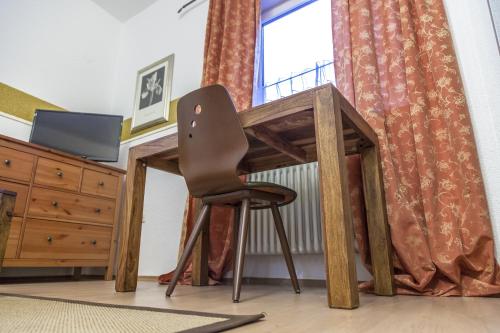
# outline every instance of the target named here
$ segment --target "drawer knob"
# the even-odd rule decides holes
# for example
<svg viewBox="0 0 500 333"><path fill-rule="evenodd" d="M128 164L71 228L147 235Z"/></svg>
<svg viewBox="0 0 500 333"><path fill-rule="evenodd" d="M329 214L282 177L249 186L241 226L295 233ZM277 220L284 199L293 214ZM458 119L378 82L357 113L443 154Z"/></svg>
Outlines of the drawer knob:
<svg viewBox="0 0 500 333"><path fill-rule="evenodd" d="M59 177L62 178L64 175L65 174L61 171L59 171L55 174Z"/></svg>
<svg viewBox="0 0 500 333"><path fill-rule="evenodd" d="M57 201L52 201L52 203L51 203L53 207L58 207L58 205L59 205Z"/></svg>
<svg viewBox="0 0 500 333"><path fill-rule="evenodd" d="M102 180L98 182L98 186L104 186L104 180L103 182Z"/></svg>
<svg viewBox="0 0 500 333"><path fill-rule="evenodd" d="M99 208L95 208L95 213L98 213L98 215L101 211L101 209Z"/></svg>
<svg viewBox="0 0 500 333"><path fill-rule="evenodd" d="M49 243L52 242L53 239L52 236L48 236L47 239L47 240Z"/></svg>
<svg viewBox="0 0 500 333"><path fill-rule="evenodd" d="M13 212L12 211L8 211L7 210L6 215L9 219L13 217Z"/></svg>
<svg viewBox="0 0 500 333"><path fill-rule="evenodd" d="M97 241L96 240L92 240L91 243L92 245L96 245L97 243Z"/></svg>
<svg viewBox="0 0 500 333"><path fill-rule="evenodd" d="M4 160L4 165L6 166L10 166L11 164L11 160L7 159Z"/></svg>

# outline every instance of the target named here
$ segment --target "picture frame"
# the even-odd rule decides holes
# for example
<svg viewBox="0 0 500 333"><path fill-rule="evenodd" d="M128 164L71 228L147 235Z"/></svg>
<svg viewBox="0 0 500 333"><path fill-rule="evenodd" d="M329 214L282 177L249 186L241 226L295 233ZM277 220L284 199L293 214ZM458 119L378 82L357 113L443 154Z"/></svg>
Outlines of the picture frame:
<svg viewBox="0 0 500 333"><path fill-rule="evenodd" d="M133 133L158 124L168 121L170 105L172 81L174 61L174 54L171 54L166 57L157 61L150 65L139 70L137 74L134 103L131 128L131 132Z"/></svg>

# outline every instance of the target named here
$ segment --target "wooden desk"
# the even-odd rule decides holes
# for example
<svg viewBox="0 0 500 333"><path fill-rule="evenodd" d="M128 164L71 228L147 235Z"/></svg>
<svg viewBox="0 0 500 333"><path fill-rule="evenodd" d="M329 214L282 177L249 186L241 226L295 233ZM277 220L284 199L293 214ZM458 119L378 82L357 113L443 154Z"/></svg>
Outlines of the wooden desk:
<svg viewBox="0 0 500 333"><path fill-rule="evenodd" d="M351 309L359 306L352 219L346 172L345 155L361 154L365 201L376 294L389 296L394 294L393 273L391 258L391 245L387 220L377 135L333 85L328 84L250 109L239 113L240 121L249 139L250 149L241 164L241 173L244 174L315 161L319 161L319 176L328 301L330 307ZM130 148L127 172L125 219L121 235L121 252L116 287L116 291L136 291L139 252L146 170L147 166L179 175L177 133ZM196 252L193 256L193 285L206 285L208 281L207 234L200 236Z"/></svg>

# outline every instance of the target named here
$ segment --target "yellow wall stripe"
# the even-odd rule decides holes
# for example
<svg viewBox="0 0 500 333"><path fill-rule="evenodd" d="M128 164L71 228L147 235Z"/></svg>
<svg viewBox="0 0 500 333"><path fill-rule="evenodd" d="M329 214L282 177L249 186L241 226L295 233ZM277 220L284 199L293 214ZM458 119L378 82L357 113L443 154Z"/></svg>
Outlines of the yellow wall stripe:
<svg viewBox="0 0 500 333"><path fill-rule="evenodd" d="M41 109L65 111L65 109L28 94L22 91L0 82L0 111L28 121L32 121L36 109ZM177 122L177 105L178 99L170 101L170 106L169 119L168 121L134 133L131 133L131 117L124 120L121 137L121 141L123 141L142 135L154 130L173 124Z"/></svg>
<svg viewBox="0 0 500 333"><path fill-rule="evenodd" d="M36 109L43 109L64 111L64 109L60 107L40 99L9 86L3 83L0 83L0 111L28 121L32 121Z"/></svg>

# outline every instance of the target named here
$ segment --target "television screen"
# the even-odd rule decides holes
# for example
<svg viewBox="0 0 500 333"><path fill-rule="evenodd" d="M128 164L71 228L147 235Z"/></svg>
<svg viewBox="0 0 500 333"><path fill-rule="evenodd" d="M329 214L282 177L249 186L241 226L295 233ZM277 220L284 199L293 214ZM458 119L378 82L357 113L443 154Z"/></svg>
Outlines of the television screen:
<svg viewBox="0 0 500 333"><path fill-rule="evenodd" d="M122 116L98 114L87 113L67 112L44 110L36 110L30 138L30 142L59 150L85 158L96 161L116 162L118 159L120 139L123 119Z"/></svg>

